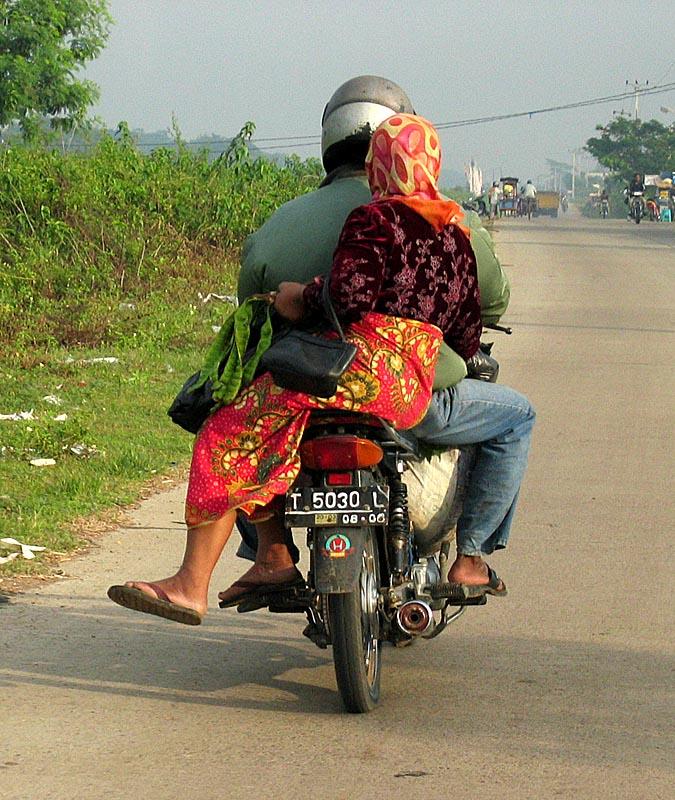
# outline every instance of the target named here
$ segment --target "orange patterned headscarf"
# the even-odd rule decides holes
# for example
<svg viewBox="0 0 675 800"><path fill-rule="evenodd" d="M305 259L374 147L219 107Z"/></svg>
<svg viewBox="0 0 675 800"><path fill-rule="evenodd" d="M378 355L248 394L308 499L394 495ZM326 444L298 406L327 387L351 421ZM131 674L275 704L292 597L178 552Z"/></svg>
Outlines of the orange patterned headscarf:
<svg viewBox="0 0 675 800"><path fill-rule="evenodd" d="M438 232L449 223L458 224L468 236L470 231L461 224L464 214L460 205L443 197L437 187L441 163L441 153L439 136L431 123L422 117L409 114L396 114L383 121L373 133L366 159L366 171L374 200L394 197L412 208L429 222Z"/></svg>

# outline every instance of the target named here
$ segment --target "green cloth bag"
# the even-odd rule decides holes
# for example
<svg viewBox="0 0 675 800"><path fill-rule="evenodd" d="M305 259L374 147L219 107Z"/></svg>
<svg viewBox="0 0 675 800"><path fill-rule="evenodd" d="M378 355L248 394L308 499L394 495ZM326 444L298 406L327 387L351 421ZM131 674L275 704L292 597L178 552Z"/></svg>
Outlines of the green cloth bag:
<svg viewBox="0 0 675 800"><path fill-rule="evenodd" d="M232 402L242 388L252 382L262 354L269 348L272 338L271 304L273 299L269 293L250 296L227 317L206 354L194 391L211 379L213 397L217 405L226 405ZM255 348L249 346L252 331L259 329L259 336Z"/></svg>

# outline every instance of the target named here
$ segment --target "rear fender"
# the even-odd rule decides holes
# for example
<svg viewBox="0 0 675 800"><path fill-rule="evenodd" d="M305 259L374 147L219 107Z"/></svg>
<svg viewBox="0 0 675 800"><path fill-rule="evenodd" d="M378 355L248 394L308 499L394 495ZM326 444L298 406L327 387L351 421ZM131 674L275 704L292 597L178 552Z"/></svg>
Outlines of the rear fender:
<svg viewBox="0 0 675 800"><path fill-rule="evenodd" d="M360 527L322 527L313 529L314 557L314 580L316 591L323 594L342 593L351 592L357 588L361 570L364 545L371 529Z"/></svg>

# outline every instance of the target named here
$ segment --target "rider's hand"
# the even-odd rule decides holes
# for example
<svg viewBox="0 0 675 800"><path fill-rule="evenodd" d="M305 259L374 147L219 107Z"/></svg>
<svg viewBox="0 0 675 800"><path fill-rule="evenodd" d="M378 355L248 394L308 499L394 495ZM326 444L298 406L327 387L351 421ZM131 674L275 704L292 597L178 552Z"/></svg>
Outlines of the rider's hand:
<svg viewBox="0 0 675 800"><path fill-rule="evenodd" d="M278 290L274 302L274 307L277 312L286 319L292 322L298 322L304 315L303 292L305 288L305 284L294 282L280 282Z"/></svg>

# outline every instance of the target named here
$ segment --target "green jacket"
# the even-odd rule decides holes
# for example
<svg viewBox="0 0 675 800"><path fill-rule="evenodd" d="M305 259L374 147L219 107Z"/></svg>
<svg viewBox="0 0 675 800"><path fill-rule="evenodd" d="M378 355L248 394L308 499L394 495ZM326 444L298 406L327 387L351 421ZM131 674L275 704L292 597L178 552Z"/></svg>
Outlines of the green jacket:
<svg viewBox="0 0 675 800"><path fill-rule="evenodd" d="M239 302L253 294L275 290L282 281L310 282L315 276L328 273L332 262L332 256L345 220L353 209L372 200L365 174L353 173L346 177L339 177L315 191L298 197L284 204L255 232L246 239L242 252L238 291ZM483 322L496 322L507 308L509 297L509 283L495 254L490 233L482 226L478 214L466 211L465 222L471 229L471 242L477 261ZM434 389L446 388L459 382L466 374L466 362L443 343L436 371Z"/></svg>

